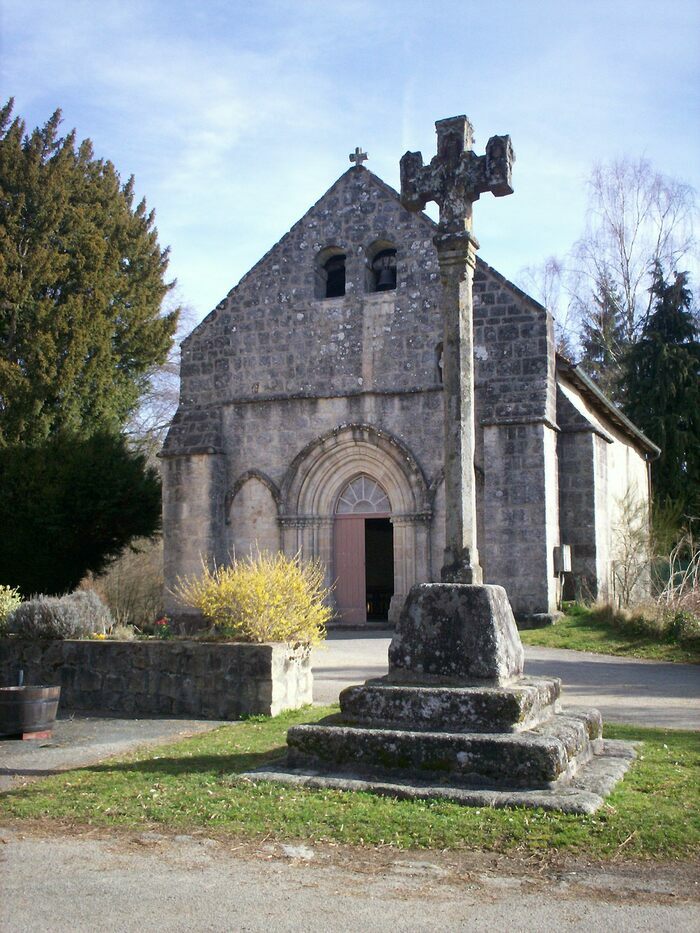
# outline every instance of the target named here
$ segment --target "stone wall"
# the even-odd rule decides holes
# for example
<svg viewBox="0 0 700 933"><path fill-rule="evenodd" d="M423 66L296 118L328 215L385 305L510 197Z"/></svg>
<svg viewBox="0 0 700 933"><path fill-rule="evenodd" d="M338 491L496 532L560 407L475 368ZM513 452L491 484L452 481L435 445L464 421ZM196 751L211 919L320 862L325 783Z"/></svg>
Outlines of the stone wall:
<svg viewBox="0 0 700 933"><path fill-rule="evenodd" d="M19 669L23 670L25 684L61 685L61 708L134 716L153 715L235 720L247 715L275 715L287 709L295 709L312 702L312 679L309 652L282 644L263 644L205 643L178 641L25 641L13 638L0 640L0 685L9 686L17 683Z"/></svg>
<svg viewBox="0 0 700 933"><path fill-rule="evenodd" d="M557 419L560 430L558 441L560 468L559 504L562 542L572 546L572 573L566 587L566 597L610 599L614 597L614 564L620 557L620 545L631 529L623 527L630 520L643 526L648 517L650 501L648 478L648 462L639 446L632 443L630 437L611 421L603 421L574 385L563 379L558 386ZM639 580L639 596L646 595L649 577L644 573Z"/></svg>

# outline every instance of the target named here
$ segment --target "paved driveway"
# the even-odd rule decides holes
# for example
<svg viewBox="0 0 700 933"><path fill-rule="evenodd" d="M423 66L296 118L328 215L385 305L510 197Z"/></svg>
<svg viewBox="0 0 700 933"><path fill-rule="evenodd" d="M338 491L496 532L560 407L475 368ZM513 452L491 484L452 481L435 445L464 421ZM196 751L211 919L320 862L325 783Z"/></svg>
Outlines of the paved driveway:
<svg viewBox="0 0 700 933"><path fill-rule="evenodd" d="M593 706L601 710L605 720L643 725L700 730L700 666L620 658L566 650L526 646L526 673L541 676L556 676L562 679L564 704ZM387 674L387 652L392 632L385 630L370 632L345 632L333 630L324 646L314 650L314 699L316 703L335 703L343 687Z"/></svg>

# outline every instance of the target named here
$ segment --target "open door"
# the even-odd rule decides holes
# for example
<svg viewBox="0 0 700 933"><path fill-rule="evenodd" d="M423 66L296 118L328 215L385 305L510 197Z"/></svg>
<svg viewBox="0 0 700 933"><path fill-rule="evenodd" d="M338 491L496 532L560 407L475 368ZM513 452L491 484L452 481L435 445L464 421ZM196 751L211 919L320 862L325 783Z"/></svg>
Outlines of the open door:
<svg viewBox="0 0 700 933"><path fill-rule="evenodd" d="M338 515L335 521L335 534L334 551L335 563L334 574L336 579L335 594L337 608L343 622L350 624L363 624L367 621L366 600L365 556L365 518L353 515Z"/></svg>

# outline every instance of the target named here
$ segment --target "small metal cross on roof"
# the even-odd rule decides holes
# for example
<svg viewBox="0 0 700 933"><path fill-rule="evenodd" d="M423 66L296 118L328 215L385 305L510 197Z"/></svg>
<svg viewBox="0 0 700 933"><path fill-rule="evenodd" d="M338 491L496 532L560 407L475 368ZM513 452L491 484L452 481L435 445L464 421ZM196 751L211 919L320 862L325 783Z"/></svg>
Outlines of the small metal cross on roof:
<svg viewBox="0 0 700 933"><path fill-rule="evenodd" d="M354 153L349 154L349 160L355 163L355 167L362 167L362 163L368 159L368 154L361 149L361 147L356 147Z"/></svg>

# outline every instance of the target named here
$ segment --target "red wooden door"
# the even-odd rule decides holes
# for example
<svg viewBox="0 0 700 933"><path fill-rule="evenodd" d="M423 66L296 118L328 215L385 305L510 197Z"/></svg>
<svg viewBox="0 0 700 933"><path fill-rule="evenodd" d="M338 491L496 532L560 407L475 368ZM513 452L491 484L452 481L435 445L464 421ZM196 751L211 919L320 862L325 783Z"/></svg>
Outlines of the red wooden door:
<svg viewBox="0 0 700 933"><path fill-rule="evenodd" d="M335 593L337 608L343 622L354 624L366 623L365 541L365 518L352 515L336 516L334 531L334 571L336 580Z"/></svg>

